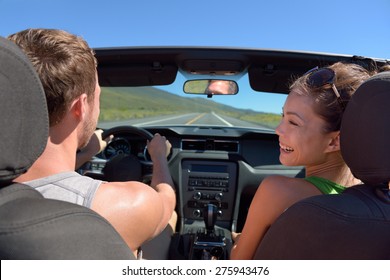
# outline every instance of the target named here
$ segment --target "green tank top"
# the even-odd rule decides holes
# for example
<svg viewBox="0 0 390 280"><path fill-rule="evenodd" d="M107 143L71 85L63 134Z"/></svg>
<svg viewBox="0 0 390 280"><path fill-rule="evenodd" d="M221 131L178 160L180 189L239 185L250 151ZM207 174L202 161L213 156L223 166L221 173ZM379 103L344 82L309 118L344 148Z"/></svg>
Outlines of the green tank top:
<svg viewBox="0 0 390 280"><path fill-rule="evenodd" d="M323 178L314 176L311 176L309 177L304 178L305 180L311 183L315 186L324 194L339 194L343 192L343 191L347 188L334 182Z"/></svg>

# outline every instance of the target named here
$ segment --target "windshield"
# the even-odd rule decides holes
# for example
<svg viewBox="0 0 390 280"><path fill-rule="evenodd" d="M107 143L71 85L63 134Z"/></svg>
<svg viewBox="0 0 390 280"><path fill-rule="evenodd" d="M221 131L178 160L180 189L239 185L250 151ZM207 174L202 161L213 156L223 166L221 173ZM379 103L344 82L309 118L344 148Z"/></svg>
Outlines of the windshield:
<svg viewBox="0 0 390 280"><path fill-rule="evenodd" d="M166 86L140 87L102 87L100 102L101 111L99 121L99 127L104 128L121 125L148 126L197 126L242 127L258 129L274 130L280 121L282 108L287 95L281 94L258 92L251 89L246 75L240 78L237 82L239 90L236 95L215 95L210 98L206 95L193 95L184 93L183 88L186 80L179 72L173 84Z"/></svg>

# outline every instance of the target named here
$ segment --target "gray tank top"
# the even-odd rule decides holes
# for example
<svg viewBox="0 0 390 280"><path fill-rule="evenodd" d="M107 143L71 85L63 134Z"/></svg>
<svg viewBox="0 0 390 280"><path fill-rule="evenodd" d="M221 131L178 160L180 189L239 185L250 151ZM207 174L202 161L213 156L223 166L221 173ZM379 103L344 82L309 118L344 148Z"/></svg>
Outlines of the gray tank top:
<svg viewBox="0 0 390 280"><path fill-rule="evenodd" d="M98 188L104 181L96 180L86 176L82 176L76 172L65 172L46 177L26 182L23 183L32 187L39 191L44 197L54 199L65 201L91 208L92 201Z"/></svg>

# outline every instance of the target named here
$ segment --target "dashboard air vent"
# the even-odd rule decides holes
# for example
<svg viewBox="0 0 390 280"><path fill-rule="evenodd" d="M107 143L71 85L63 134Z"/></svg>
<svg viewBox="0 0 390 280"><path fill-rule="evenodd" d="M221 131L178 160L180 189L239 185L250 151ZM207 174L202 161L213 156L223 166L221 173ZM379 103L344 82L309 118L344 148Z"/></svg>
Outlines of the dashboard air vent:
<svg viewBox="0 0 390 280"><path fill-rule="evenodd" d="M182 140L182 150L205 150L205 146L206 142L205 140Z"/></svg>
<svg viewBox="0 0 390 280"><path fill-rule="evenodd" d="M235 153L239 151L239 144L237 141L215 140L210 139L206 140L192 139L183 139L182 142L182 150L207 151L218 151L235 152Z"/></svg>

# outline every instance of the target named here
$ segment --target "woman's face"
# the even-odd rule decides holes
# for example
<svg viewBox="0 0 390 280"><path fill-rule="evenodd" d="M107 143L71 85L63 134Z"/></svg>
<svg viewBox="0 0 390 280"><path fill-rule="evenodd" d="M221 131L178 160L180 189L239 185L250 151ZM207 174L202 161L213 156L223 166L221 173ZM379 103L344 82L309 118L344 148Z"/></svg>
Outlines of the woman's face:
<svg viewBox="0 0 390 280"><path fill-rule="evenodd" d="M299 95L296 91L292 90L288 96L284 105L282 119L279 125L276 129L276 132L279 137L280 151L280 160L283 165L290 166L307 166L320 164L325 162L329 145L332 141L332 137L334 137L334 133L324 133L325 121L313 111L314 100L310 96L304 95Z"/></svg>

